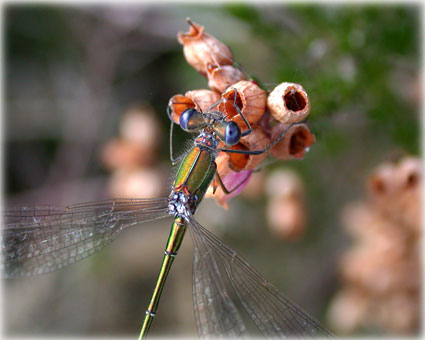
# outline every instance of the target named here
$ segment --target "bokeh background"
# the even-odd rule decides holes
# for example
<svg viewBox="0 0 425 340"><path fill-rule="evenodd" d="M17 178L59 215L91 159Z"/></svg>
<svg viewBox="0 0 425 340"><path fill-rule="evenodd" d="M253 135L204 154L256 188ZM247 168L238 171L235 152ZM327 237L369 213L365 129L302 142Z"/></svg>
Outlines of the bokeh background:
<svg viewBox="0 0 425 340"><path fill-rule="evenodd" d="M169 122L164 109L172 95L207 86L207 81L187 64L176 38L177 31L187 31L186 16L206 27L206 31L231 47L236 61L252 76L259 78L269 88L283 81L301 83L312 100L309 126L317 138L304 160L275 162L265 168L251 191L231 200L229 212L224 210L211 199L206 199L199 210L197 219L240 253L270 281L306 311L340 335L416 335L419 322L410 322L406 328L395 329L387 324L360 323L343 328L330 317L333 301L345 283L341 276L341 257L355 242L344 228L341 215L348 203L365 199L365 184L370 173L381 163L420 153L421 74L420 69L420 5L347 5L229 4L214 5L144 3L137 5L4 5L4 154L5 200L7 204L37 203L62 205L125 195L144 197L166 195L174 172L169 160L168 143ZM62 335L133 336L137 334L157 275L169 227L169 220L142 225L127 231L109 247L88 259L59 272L42 276L3 282L3 328L7 335ZM188 235L167 283L151 334L165 336L196 336L191 297L191 241ZM306 219L303 233L294 240L277 237L269 227L267 181L272 174L280 170L291 171L298 176L303 188L302 212ZM149 148L125 146L129 126L146 126ZM177 149L184 150L187 134L176 133ZM419 293L412 298L419 301Z"/></svg>

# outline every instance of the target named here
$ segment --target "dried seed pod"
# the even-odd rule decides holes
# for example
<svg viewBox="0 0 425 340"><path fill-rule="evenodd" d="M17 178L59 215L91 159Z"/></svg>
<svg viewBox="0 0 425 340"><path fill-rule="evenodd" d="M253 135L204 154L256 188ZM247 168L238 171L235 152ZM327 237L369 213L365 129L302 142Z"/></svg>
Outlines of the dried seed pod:
<svg viewBox="0 0 425 340"><path fill-rule="evenodd" d="M185 92L187 93L184 96L180 94L171 97L168 104L171 109L171 116L173 120L176 124L179 124L180 116L186 109L194 108L204 113L209 108L215 103L220 100L220 95L216 92L210 90L202 89Z"/></svg>
<svg viewBox="0 0 425 340"><path fill-rule="evenodd" d="M192 22L188 20L189 26L190 24L189 32L185 33L179 32L177 36L179 42L184 46L183 51L187 62L200 73L206 77L207 71L206 66L208 63L216 65L233 65L233 57L229 48L225 45L209 34L204 32L204 27Z"/></svg>
<svg viewBox="0 0 425 340"><path fill-rule="evenodd" d="M277 144L273 146L271 150L271 154L275 157L279 159L287 160L294 159L302 159L305 155L309 148L315 141L315 137L310 131L306 124L298 124L290 127L284 136ZM283 124L277 124L272 128L271 139L272 142L282 134L288 127L287 125Z"/></svg>
<svg viewBox="0 0 425 340"><path fill-rule="evenodd" d="M288 83L284 82L277 86L270 94L267 99L267 105L270 110L273 117L278 121L285 124L295 123L300 122L308 116L310 109L310 102L307 94L301 85L293 83Z"/></svg>
<svg viewBox="0 0 425 340"><path fill-rule="evenodd" d="M186 110L191 108L195 108L195 103L190 99L181 94L177 94L170 98L168 105L170 109L171 117L174 123L179 124L181 114Z"/></svg>
<svg viewBox="0 0 425 340"><path fill-rule="evenodd" d="M265 149L270 142L269 138L266 136L260 127L253 127L251 133L241 139L239 143L230 147L230 149L237 150L250 151L261 150ZM257 166L267 157L267 153L263 153L258 155L252 155L236 153L229 153L229 166L231 170L238 172L244 170L254 169Z"/></svg>
<svg viewBox="0 0 425 340"><path fill-rule="evenodd" d="M195 104L195 108L201 112L206 112L209 108L220 100L220 94L214 91L209 90L205 89L200 89L198 90L194 90L186 92L185 95L187 98L191 99L194 104Z"/></svg>
<svg viewBox="0 0 425 340"><path fill-rule="evenodd" d="M224 92L229 86L246 79L244 73L240 70L230 65L225 65L221 66L209 64L207 66L207 71L208 85L210 88L219 92Z"/></svg>
<svg viewBox="0 0 425 340"><path fill-rule="evenodd" d="M237 111L234 105L235 101L235 89L236 91L236 104L240 109L242 113L251 125L259 121L264 114L266 109L266 93L254 81L242 80L228 88L222 95L223 102L218 105L218 110L223 113L228 120L233 120L238 124L242 131L246 131L247 127L242 118Z"/></svg>

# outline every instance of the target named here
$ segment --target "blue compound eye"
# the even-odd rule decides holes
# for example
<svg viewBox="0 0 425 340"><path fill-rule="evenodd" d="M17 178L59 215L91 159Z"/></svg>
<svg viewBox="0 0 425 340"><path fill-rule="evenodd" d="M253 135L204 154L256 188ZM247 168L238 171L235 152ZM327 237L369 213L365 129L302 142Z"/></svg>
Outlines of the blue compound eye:
<svg viewBox="0 0 425 340"><path fill-rule="evenodd" d="M192 108L185 110L181 115L179 121L179 123L182 129L186 131L188 131L189 125L189 123L191 119L194 115L198 114L198 112L196 109Z"/></svg>
<svg viewBox="0 0 425 340"><path fill-rule="evenodd" d="M227 123L225 131L225 143L228 145L234 145L238 143L241 137L241 131L239 127L235 122L232 121Z"/></svg>

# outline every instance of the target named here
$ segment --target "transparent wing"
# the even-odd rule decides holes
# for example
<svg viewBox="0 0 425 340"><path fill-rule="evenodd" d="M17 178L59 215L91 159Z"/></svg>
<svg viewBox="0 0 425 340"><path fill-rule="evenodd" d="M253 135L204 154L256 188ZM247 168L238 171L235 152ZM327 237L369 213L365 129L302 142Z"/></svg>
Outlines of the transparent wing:
<svg viewBox="0 0 425 340"><path fill-rule="evenodd" d="M4 208L0 213L2 220L2 242L1 271L3 277L14 277L41 274L53 271L83 259L101 249L114 240L123 229L141 222L167 217L168 198L160 198L158 199L115 199L96 202L72 205L64 207L56 206L12 206Z"/></svg>
<svg viewBox="0 0 425 340"><path fill-rule="evenodd" d="M195 228L189 228L193 241L194 246L193 269L193 301L196 321L198 332L200 337L239 337L245 334L246 328L230 296L228 296L224 281L220 273L220 269L216 259L215 254L204 241L202 235L196 232Z"/></svg>
<svg viewBox="0 0 425 340"><path fill-rule="evenodd" d="M195 252L201 253L196 260L196 270L210 270L210 275L194 272L195 277L207 277L207 280L198 280L194 277L194 281L197 281L196 290L194 284L194 306L197 317L197 325L200 336L217 335L216 330L223 321L228 317L232 320L242 319L242 314L246 315L264 336L273 338L292 337L302 338L317 337L335 337L311 318L297 306L286 298L272 285L268 282L233 250L222 242L191 217L189 223L189 229L194 240ZM224 308L220 306L230 304L235 307L239 304L238 310ZM233 301L228 302L229 291L234 295ZM217 281L221 284L214 284L213 288L209 287L210 281ZM223 290L224 286L223 281L227 281L229 289ZM214 270L221 265L223 270ZM202 263L207 261L214 264Z"/></svg>

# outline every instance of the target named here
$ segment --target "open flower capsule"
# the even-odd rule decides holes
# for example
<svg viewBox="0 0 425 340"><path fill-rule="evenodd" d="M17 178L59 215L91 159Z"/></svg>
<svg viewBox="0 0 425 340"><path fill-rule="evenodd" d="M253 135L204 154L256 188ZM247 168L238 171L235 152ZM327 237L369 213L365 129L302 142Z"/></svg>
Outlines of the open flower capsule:
<svg viewBox="0 0 425 340"><path fill-rule="evenodd" d="M254 124L260 120L266 110L266 93L254 81L242 80L231 86L222 94L223 102L219 104L219 111L223 113L228 120L236 121L242 131L246 131L247 127L245 123L235 107L235 95L236 97L236 105L238 106L242 113L250 124Z"/></svg>
<svg viewBox="0 0 425 340"><path fill-rule="evenodd" d="M315 142L315 137L310 131L306 124L298 124L290 127L284 136L277 144L272 147L271 152L272 155L279 159L288 160L297 158L298 159L302 159L310 146ZM279 137L287 128L287 125L283 124L278 124L272 128L272 141Z"/></svg>
<svg viewBox="0 0 425 340"><path fill-rule="evenodd" d="M242 71L230 65L219 66L217 65L207 64L207 71L208 85L210 88L219 92L223 92L230 86L242 80L245 80L246 78Z"/></svg>
<svg viewBox="0 0 425 340"><path fill-rule="evenodd" d="M270 140L265 134L260 127L255 127L250 134L242 138L239 143L230 147L230 149L236 150L247 151L252 151L261 150L265 149L270 142ZM229 153L229 166L231 170L237 171L248 170L253 169L261 163L263 162L267 155L267 153L263 153L258 155L253 155L237 153Z"/></svg>
<svg viewBox="0 0 425 340"><path fill-rule="evenodd" d="M212 105L220 100L220 95L216 92L210 90L204 89L189 91L184 95L178 94L171 97L168 104L171 110L171 117L176 124L179 124L181 114L187 109L194 108L201 112L206 112Z"/></svg>
<svg viewBox="0 0 425 340"><path fill-rule="evenodd" d="M310 110L310 104L308 96L306 92L301 85L293 83L284 82L277 86L270 94L267 100L267 104L273 117L278 121L285 124L301 122L302 120L306 118Z"/></svg>
<svg viewBox="0 0 425 340"><path fill-rule="evenodd" d="M233 57L229 48L225 45L209 34L204 32L204 27L192 22L188 20L190 27L189 32L185 33L180 32L177 36L179 42L184 46L183 51L187 62L200 73L205 76L207 75L207 69L206 67L208 63L216 65L233 65Z"/></svg>

